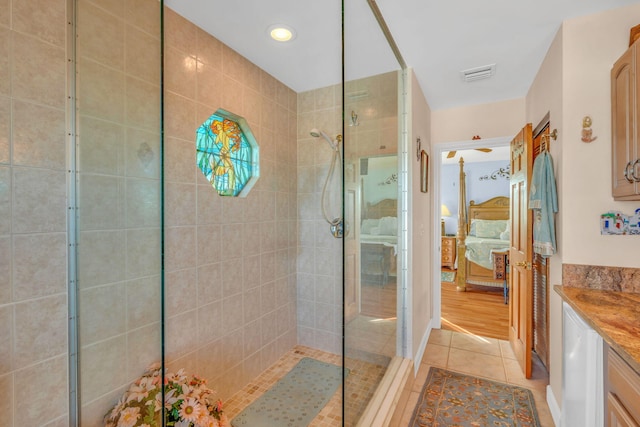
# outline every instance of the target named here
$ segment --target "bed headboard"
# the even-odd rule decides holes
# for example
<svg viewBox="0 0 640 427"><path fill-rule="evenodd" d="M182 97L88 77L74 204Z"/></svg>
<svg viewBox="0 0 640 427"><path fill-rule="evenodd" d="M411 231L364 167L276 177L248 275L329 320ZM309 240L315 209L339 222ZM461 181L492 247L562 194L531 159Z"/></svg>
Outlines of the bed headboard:
<svg viewBox="0 0 640 427"><path fill-rule="evenodd" d="M362 215L362 219L379 219L385 217L397 217L397 199L384 199L374 204L367 203L363 210Z"/></svg>
<svg viewBox="0 0 640 427"><path fill-rule="evenodd" d="M467 234L469 231L472 219L499 220L505 220L510 218L510 201L509 197L500 196L488 200L477 205L472 199L469 206L468 211Z"/></svg>

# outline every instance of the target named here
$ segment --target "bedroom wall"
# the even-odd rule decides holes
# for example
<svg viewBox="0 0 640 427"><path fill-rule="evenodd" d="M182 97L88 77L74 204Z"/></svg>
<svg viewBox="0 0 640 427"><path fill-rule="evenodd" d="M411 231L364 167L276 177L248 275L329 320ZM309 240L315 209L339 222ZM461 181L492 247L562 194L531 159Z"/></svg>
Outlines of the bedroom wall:
<svg viewBox="0 0 640 427"><path fill-rule="evenodd" d="M479 135L483 138L490 138L516 135L522 127L525 119L525 98L519 98L491 103L458 107L449 109L433 111L431 119L432 123L431 140L435 143L465 141L469 140L475 135Z"/></svg>
<svg viewBox="0 0 640 427"><path fill-rule="evenodd" d="M480 180L480 178L490 174L498 169L507 167L509 163L508 159L505 160L473 163L465 163L464 167L466 175L467 201L483 202L494 197L503 196L509 196L509 179L504 177L499 177L495 180ZM442 165L440 175L441 179L440 184L441 191L440 195L441 203L447 206L451 214L451 217L445 217L445 234L455 234L457 230L458 200L459 194L459 165L454 165Z"/></svg>
<svg viewBox="0 0 640 427"><path fill-rule="evenodd" d="M368 203L374 204L386 199L398 199L398 193L397 177L398 169L398 162L397 155L391 155L393 156L373 157L368 158L368 173L364 176L361 169L361 173L364 207ZM395 181L391 176L396 175Z"/></svg>

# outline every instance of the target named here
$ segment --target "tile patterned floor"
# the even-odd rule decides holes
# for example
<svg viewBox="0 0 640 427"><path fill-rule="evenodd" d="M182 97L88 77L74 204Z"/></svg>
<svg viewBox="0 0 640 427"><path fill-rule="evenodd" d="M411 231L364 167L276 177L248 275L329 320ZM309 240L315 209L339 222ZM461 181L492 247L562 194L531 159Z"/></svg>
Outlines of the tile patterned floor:
<svg viewBox="0 0 640 427"><path fill-rule="evenodd" d="M225 412L231 421L240 411L259 397L295 366L304 356L341 366L342 360L341 356L328 353L302 346L296 346L282 357L273 365L253 381L225 402ZM346 364L350 371L346 383L348 399L345 409L345 426L355 425L355 421L360 417L385 372L386 367L379 364L379 356L371 359L377 363L372 363L365 358L356 359L347 357ZM336 427L342 425L342 391L340 387L328 403L310 424L311 427Z"/></svg>
<svg viewBox="0 0 640 427"><path fill-rule="evenodd" d="M546 427L554 426L546 400L546 387L548 383L548 375L543 365L534 356L532 378L528 379L524 378L517 361L507 341L444 330L432 330L423 359L407 400L399 403L399 407L404 406L404 410L400 416L395 416L390 427L404 427L408 426L420 393L425 383L430 365L489 379L520 386L530 389L534 396L541 426Z"/></svg>

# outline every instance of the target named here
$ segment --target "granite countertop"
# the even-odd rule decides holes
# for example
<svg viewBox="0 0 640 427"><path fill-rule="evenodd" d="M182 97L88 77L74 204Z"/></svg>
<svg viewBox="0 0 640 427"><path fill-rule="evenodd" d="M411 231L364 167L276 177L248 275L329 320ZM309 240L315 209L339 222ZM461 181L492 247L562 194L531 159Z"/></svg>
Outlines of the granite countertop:
<svg viewBox="0 0 640 427"><path fill-rule="evenodd" d="M607 290L587 289L575 287L555 285L554 289L562 298L566 302L597 332L602 336L603 340L621 356L636 372L640 375L640 293L624 292Z"/></svg>

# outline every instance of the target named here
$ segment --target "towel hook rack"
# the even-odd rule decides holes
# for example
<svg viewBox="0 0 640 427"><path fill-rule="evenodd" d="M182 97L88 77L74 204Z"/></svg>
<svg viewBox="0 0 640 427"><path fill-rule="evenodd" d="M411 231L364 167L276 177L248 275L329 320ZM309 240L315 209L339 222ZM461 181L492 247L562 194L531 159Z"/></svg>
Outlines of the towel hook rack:
<svg viewBox="0 0 640 427"><path fill-rule="evenodd" d="M547 134L543 134L541 137L540 151L542 152L545 151L549 151L549 148L550 138L556 141L557 137L557 129L554 129L554 130Z"/></svg>

